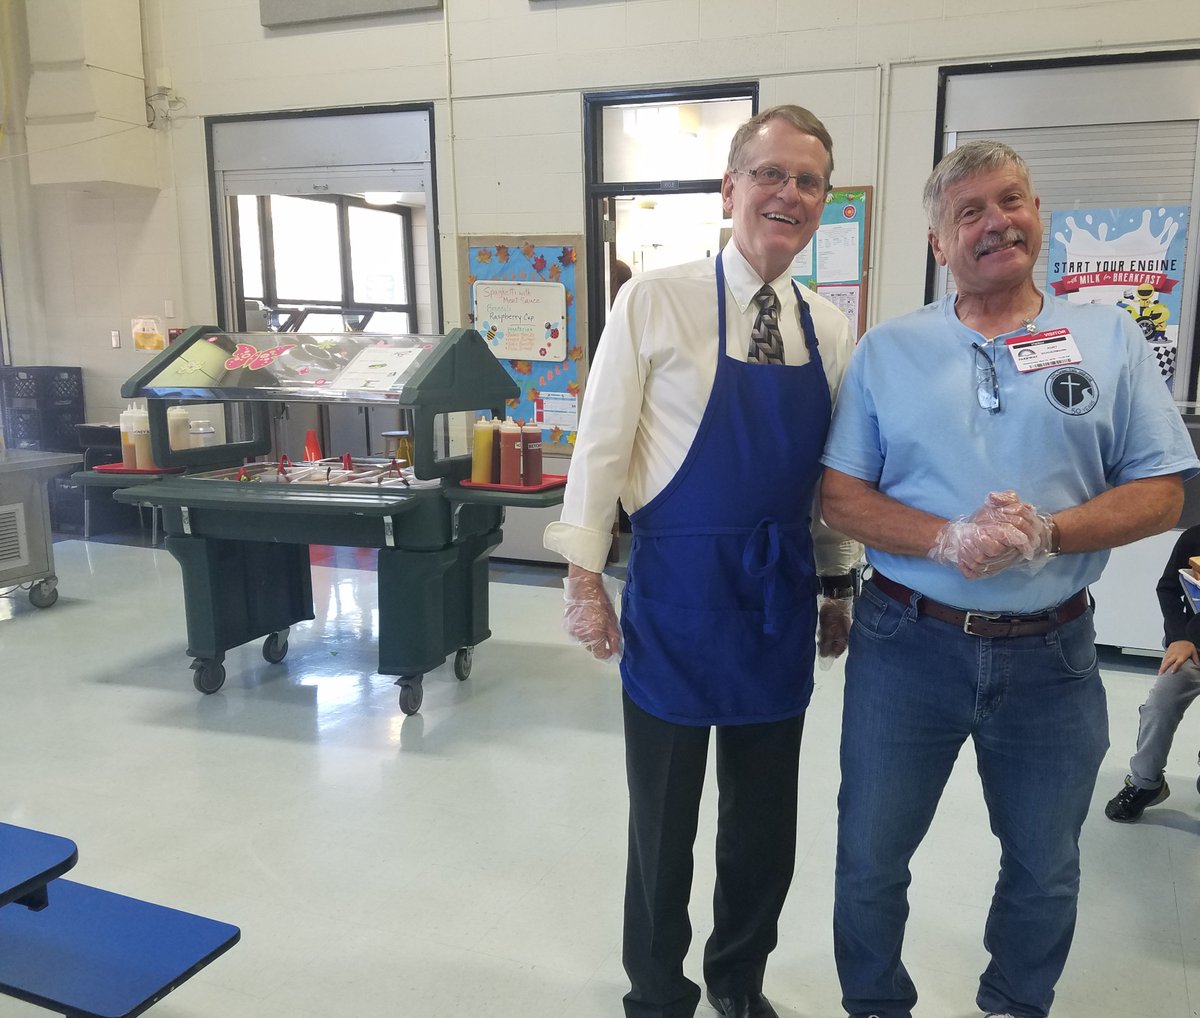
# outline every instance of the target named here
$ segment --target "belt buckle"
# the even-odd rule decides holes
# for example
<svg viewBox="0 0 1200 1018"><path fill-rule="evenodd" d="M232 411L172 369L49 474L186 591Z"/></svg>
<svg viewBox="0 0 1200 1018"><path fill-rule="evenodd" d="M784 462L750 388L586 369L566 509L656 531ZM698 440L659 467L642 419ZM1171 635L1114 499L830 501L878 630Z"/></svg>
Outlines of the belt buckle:
<svg viewBox="0 0 1200 1018"><path fill-rule="evenodd" d="M972 627L973 623L976 619L993 622L997 621L1002 617L1002 613L993 613L977 611L967 611L964 616L963 625L963 631L966 635L979 636L983 636L987 634L973 632Z"/></svg>

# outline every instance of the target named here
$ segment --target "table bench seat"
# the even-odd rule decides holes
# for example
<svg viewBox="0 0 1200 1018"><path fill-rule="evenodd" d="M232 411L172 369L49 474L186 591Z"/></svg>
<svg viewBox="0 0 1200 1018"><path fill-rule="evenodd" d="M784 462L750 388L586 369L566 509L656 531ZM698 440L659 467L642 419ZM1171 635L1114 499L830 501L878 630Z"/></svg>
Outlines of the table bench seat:
<svg viewBox="0 0 1200 1018"><path fill-rule="evenodd" d="M73 1018L134 1018L236 943L241 933L236 926L59 878L47 884L49 906L37 912L12 904L0 909L0 992Z"/></svg>

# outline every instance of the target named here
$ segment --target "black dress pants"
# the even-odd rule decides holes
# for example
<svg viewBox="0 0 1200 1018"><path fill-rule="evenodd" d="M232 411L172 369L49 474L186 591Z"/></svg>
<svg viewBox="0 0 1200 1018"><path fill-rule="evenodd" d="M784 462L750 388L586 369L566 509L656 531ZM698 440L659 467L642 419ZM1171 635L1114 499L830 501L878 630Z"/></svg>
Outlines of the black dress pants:
<svg viewBox="0 0 1200 1018"><path fill-rule="evenodd" d="M682 972L691 937L688 909L693 871L693 851L708 754L709 728L668 723L641 710L625 693L624 712L627 776L630 798L629 845L624 917L623 962L632 987L624 999L626 1018L691 1018L699 1001L701 989ZM716 768L719 793L713 931L705 946L703 969L707 988L719 997L761 991L766 958L777 943L778 919L790 885L795 863L798 767L803 715L777 722L716 727Z"/></svg>

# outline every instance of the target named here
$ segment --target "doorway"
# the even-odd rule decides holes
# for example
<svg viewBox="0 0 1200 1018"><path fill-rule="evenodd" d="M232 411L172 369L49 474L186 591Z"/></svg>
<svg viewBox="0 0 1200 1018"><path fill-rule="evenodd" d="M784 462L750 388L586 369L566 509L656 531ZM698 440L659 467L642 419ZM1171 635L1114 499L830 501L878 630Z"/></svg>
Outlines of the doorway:
<svg viewBox="0 0 1200 1018"><path fill-rule="evenodd" d="M594 355L615 292L626 268L631 274L715 255L719 251L723 218L720 188L731 137L738 126L758 111L758 84L752 83L585 95L585 159L587 211L589 358Z"/></svg>
<svg viewBox="0 0 1200 1018"><path fill-rule="evenodd" d="M650 270L718 255L725 223L720 190L730 142L738 126L757 112L758 83L730 85L585 95L585 162L587 179L588 355L592 360L616 292L626 279ZM631 531L627 514L619 506L608 560L615 563L623 558L623 536Z"/></svg>

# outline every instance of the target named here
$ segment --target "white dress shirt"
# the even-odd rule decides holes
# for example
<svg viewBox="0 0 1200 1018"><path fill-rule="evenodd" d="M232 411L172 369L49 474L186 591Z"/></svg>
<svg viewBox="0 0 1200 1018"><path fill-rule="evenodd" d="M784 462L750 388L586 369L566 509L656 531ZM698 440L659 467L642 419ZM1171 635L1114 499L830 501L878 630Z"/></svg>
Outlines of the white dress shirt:
<svg viewBox="0 0 1200 1018"><path fill-rule="evenodd" d="M606 564L618 496L630 515L646 504L675 477L692 445L710 397L717 367L717 301L714 259L705 259L635 276L618 291L588 377L560 520L547 526L543 544L584 569L600 573ZM722 257L727 286L726 325L728 355L745 362L758 309L752 299L764 283L731 242ZM853 337L844 314L821 296L806 292L831 397L835 399L853 348ZM835 575L849 572L861 554L860 545L818 523L818 507L814 506L814 547L818 574ZM800 324L799 305L787 273L771 283L780 301L780 325L787 365L802 365L810 360ZM722 478L712 477L714 488Z"/></svg>

